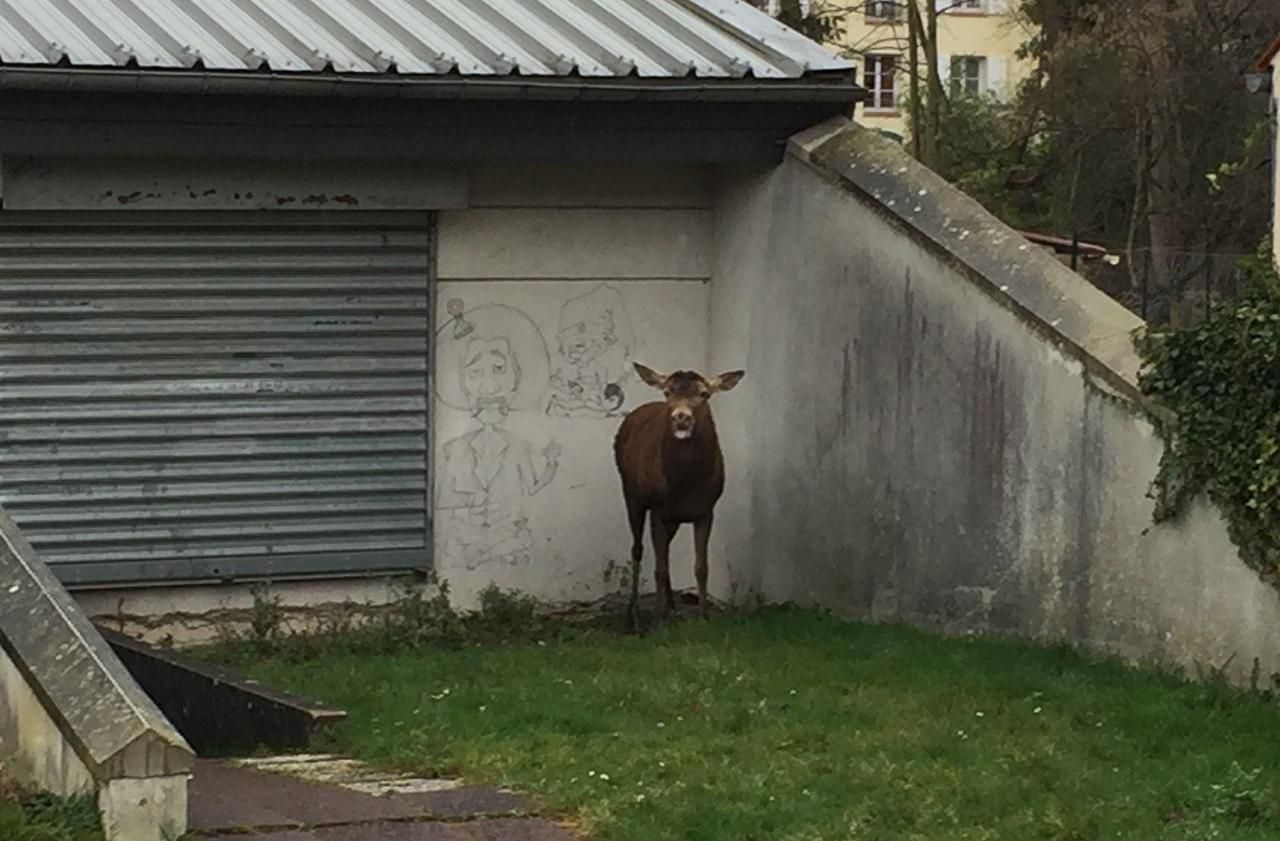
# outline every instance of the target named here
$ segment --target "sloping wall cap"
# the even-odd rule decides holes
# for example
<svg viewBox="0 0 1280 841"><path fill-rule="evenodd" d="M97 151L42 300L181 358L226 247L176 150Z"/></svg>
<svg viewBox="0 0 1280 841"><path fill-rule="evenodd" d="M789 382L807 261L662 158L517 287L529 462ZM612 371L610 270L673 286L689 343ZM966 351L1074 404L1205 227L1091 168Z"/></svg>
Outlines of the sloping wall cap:
<svg viewBox="0 0 1280 841"><path fill-rule="evenodd" d="M70 744L98 781L129 777L169 776L190 771L194 755L189 745L148 698L6 513L0 510L0 644L22 672Z"/></svg>
<svg viewBox="0 0 1280 841"><path fill-rule="evenodd" d="M1141 363L1131 340L1145 322L991 214L977 202L908 155L901 147L844 118L836 118L791 138L788 151L825 175L872 199L885 212L961 264L995 296L1050 333L1055 340L1072 348L1117 390L1142 403L1148 410L1165 414L1138 391L1137 378Z"/></svg>

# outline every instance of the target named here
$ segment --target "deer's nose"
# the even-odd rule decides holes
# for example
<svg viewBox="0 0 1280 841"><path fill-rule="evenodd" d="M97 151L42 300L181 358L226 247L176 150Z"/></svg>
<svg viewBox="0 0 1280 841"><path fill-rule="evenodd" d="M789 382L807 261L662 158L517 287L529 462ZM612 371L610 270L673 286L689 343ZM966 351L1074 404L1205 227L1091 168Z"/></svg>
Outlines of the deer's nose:
<svg viewBox="0 0 1280 841"><path fill-rule="evenodd" d="M678 408L673 410L671 416L674 423L678 426L687 426L692 424L693 420L693 415L692 411L686 408Z"/></svg>

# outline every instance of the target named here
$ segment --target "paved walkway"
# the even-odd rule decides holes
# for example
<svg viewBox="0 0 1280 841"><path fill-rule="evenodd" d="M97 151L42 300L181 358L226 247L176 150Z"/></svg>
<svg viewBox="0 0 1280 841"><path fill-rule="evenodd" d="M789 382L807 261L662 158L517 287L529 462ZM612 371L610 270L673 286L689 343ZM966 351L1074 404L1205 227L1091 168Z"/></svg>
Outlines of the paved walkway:
<svg viewBox="0 0 1280 841"><path fill-rule="evenodd" d="M247 760L198 760L189 788L189 826L193 835L226 836L228 841L572 841L574 836L560 826L535 815L529 800L515 793L485 786L468 786L454 780L431 780L377 772L353 760L323 754Z"/></svg>

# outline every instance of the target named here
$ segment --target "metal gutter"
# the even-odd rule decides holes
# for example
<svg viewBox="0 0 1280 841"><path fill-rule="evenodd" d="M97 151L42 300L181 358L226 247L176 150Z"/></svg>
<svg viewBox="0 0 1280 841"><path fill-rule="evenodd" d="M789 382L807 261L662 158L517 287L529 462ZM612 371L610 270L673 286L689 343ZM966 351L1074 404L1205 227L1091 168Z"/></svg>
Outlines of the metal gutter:
<svg viewBox="0 0 1280 841"><path fill-rule="evenodd" d="M853 81L853 72L816 73L804 80L720 79L660 80L563 77L544 79L521 77L407 77L399 74L373 77L368 74L209 71L124 68L76 69L0 65L0 91L12 91L340 97L376 97L414 99L493 100L769 102L781 103L826 102L852 105L867 100L868 92Z"/></svg>

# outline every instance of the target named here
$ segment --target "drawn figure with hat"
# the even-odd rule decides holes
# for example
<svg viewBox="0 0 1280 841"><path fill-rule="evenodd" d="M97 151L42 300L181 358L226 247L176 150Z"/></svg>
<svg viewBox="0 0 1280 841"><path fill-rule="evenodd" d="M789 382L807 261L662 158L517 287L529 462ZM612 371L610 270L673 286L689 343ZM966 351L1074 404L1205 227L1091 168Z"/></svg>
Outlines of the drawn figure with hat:
<svg viewBox="0 0 1280 841"><path fill-rule="evenodd" d="M610 285L600 285L591 291L566 302L561 309L557 334L560 362L551 379L553 392L547 408L548 414L566 417L592 417L603 418L620 416L625 397L622 386L631 373L630 357L635 343L632 328L619 291Z"/></svg>
<svg viewBox="0 0 1280 841"><path fill-rule="evenodd" d="M437 466L435 504L440 516L446 562L474 569L493 563L527 564L533 543L526 502L549 485L557 473L561 448L553 439L536 457L532 445L506 428L511 411L538 407L545 393L550 368L546 343L536 325L523 312L504 305L484 305L464 312L463 300L451 299L445 307L450 318L437 333L436 396L446 405L469 412L477 427L445 443Z"/></svg>

